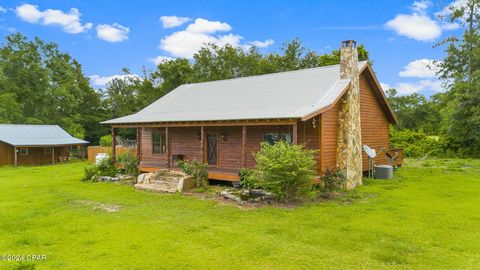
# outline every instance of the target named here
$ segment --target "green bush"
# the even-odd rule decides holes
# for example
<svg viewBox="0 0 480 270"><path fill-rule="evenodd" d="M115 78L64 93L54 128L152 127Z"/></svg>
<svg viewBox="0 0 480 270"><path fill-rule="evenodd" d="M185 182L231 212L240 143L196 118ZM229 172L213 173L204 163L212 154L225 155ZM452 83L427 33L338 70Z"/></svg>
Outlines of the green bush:
<svg viewBox="0 0 480 270"><path fill-rule="evenodd" d="M308 192L313 182L316 172L315 167L314 150L306 149L299 145L294 145L281 141L271 145L267 143L262 143L260 151L256 153L255 158L256 162L255 173L255 177L259 185L275 194L279 200L288 201Z"/></svg>
<svg viewBox="0 0 480 270"><path fill-rule="evenodd" d="M405 129L400 131L394 128L390 128L390 139L393 147L398 148L403 148L405 157L422 157L426 156L433 157L444 157L446 152L445 149L447 148L445 144L445 140L443 137L435 136L429 136L422 132Z"/></svg>
<svg viewBox="0 0 480 270"><path fill-rule="evenodd" d="M176 166L180 167L183 172L191 176L194 180L196 184L196 187L205 187L207 186L208 178L208 165L204 163L199 162L195 160L191 160L193 161L178 161Z"/></svg>
<svg viewBox="0 0 480 270"><path fill-rule="evenodd" d="M254 176L253 171L247 168L242 168L240 171L240 177L239 175L241 186L244 188L248 189L252 189L259 188L259 187L256 182Z"/></svg>
<svg viewBox="0 0 480 270"><path fill-rule="evenodd" d="M112 136L110 134L106 134L108 135L105 135L101 137L99 142L100 146L109 147L113 146L112 145Z"/></svg>
<svg viewBox="0 0 480 270"><path fill-rule="evenodd" d="M338 169L333 169L331 170L327 170L321 179L322 181L320 185L321 185L321 190L325 192L330 192L344 188L344 186L346 182L346 178L342 172Z"/></svg>
<svg viewBox="0 0 480 270"><path fill-rule="evenodd" d="M119 155L118 160L122 165L122 170L125 174L133 176L138 176L139 173L138 168L138 158L130 153L128 152L123 154Z"/></svg>
<svg viewBox="0 0 480 270"><path fill-rule="evenodd" d="M92 165L84 168L84 176L82 179L82 181L96 181L97 179L98 174L98 170L97 166L93 165Z"/></svg>
<svg viewBox="0 0 480 270"><path fill-rule="evenodd" d="M116 175L117 171L117 168L116 168L112 158L110 155L107 155L106 157L99 162L96 166L98 171L98 175L101 176L108 176L112 177Z"/></svg>

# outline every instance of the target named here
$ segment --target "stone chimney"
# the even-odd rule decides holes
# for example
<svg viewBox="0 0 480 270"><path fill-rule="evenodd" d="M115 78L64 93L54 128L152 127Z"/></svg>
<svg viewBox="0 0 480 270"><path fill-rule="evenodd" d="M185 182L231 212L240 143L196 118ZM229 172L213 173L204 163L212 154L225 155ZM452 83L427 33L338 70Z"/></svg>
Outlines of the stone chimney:
<svg viewBox="0 0 480 270"><path fill-rule="evenodd" d="M362 147L360 117L360 93L358 63L358 54L355 41L351 40L347 40L342 42L340 50L340 79L350 79L350 86L339 102L339 111L338 118L339 122L337 144L337 167L343 172L347 179L346 189L351 189L362 183Z"/></svg>

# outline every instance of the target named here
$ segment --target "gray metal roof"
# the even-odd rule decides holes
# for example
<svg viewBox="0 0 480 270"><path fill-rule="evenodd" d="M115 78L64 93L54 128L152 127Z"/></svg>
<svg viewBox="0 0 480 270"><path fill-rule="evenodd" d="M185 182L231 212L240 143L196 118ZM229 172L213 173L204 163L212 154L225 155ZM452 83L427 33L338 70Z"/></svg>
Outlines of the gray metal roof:
<svg viewBox="0 0 480 270"><path fill-rule="evenodd" d="M44 146L67 145L73 145L88 144L88 142L80 139L75 138L70 135L64 130L57 125L22 125L0 124L0 140L8 144L15 146Z"/></svg>
<svg viewBox="0 0 480 270"><path fill-rule="evenodd" d="M145 123L152 122L203 121L235 120L286 118L302 118L322 109L333 105L349 84L351 80L341 80L339 74L340 69L339 65L321 67L232 79L182 85L137 113L103 122L105 124ZM367 65L367 60L358 63L359 71Z"/></svg>

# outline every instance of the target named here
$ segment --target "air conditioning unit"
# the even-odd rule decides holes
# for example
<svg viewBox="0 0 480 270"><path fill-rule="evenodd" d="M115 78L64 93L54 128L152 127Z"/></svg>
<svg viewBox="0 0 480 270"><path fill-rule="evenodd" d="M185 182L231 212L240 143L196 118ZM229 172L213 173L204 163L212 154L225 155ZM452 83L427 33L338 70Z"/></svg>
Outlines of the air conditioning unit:
<svg viewBox="0 0 480 270"><path fill-rule="evenodd" d="M393 166L389 165L376 165L375 168L375 178L382 179L389 179L393 178Z"/></svg>

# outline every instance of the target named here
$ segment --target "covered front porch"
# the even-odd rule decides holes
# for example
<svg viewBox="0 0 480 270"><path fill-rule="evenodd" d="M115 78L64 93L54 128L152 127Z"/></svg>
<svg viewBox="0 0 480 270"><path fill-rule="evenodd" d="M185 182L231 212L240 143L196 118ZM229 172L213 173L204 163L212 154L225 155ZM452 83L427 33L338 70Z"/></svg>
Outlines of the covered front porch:
<svg viewBox="0 0 480 270"><path fill-rule="evenodd" d="M295 144L300 143L318 149L319 127L312 127L311 120L307 123L296 119L279 119L275 120L227 121L205 122L156 123L132 125L117 125L112 127L112 137L116 137L117 128L137 128L137 144L139 163L139 171L144 172L150 172L162 169L181 170L176 166L177 160L196 160L208 164L209 180L238 181L241 168L253 168L255 164L254 153L260 149L261 142L265 141L283 139ZM115 149L115 141L111 150ZM111 151L115 159L116 153ZM313 135L311 129L315 130Z"/></svg>

